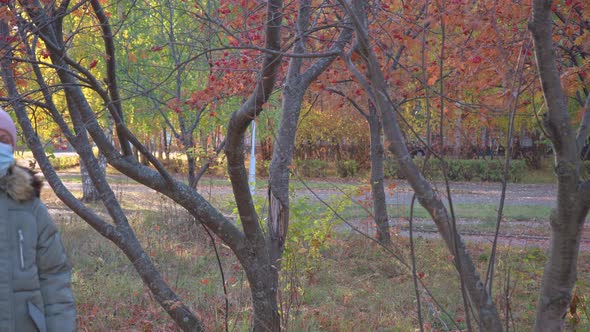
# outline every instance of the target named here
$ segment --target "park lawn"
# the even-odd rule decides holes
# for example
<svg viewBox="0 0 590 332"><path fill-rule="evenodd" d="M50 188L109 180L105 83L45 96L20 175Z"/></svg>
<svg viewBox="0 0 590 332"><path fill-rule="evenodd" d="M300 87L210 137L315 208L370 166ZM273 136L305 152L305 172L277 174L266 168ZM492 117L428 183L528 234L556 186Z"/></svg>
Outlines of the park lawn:
<svg viewBox="0 0 590 332"><path fill-rule="evenodd" d="M405 262L400 262L372 242L344 227L335 227L317 255L311 255L308 244L299 241L291 250L294 254L288 268L282 271L281 308L285 326L291 331L403 331L416 329L419 325L412 276L408 266L410 260L408 238L394 235L394 250ZM42 198L51 209L58 209L54 216L62 233L63 240L73 265L73 286L77 303L80 330L95 331L117 330L124 331L169 331L177 328L152 297L125 256L111 243L66 209L50 190L44 190ZM211 238L180 209L161 194L148 195L144 192L127 190L132 182L114 182L113 188L128 214L129 219L141 242L161 273L186 303L203 321L210 331L222 330L226 320L226 302ZM449 254L439 240L421 238L416 240L417 271L428 290L420 290L424 325L428 329L465 329L466 325L459 285ZM500 246L494 295L500 313L505 316L507 285L510 301L510 324L516 330L532 330L537 295L545 259L544 251L536 248L504 247ZM231 331L247 331L251 312L249 289L243 272L230 250L216 240L224 270L229 311L227 321ZM580 300L576 316L568 315L568 324L582 330L589 330L590 253L582 252L579 258L579 278L576 294ZM481 204L457 204L454 211L459 218L476 219L482 222L460 225L461 231L490 231L494 229L497 206ZM524 220L547 225L548 208L526 206L508 206L505 211L505 221L509 224ZM489 244L471 244L467 245L482 274L486 270L490 249ZM349 220L367 220L367 210L354 204L347 204L339 214ZM228 195L213 195L208 198L226 214L231 215L234 208ZM393 219L407 221L408 206L391 205L389 209ZM414 211L418 227L434 229L424 210L420 207ZM326 209L318 202L300 203L294 199L292 209L303 203L299 211ZM548 235L548 227L544 227L540 235ZM208 181L227 181L222 178Z"/></svg>
<svg viewBox="0 0 590 332"><path fill-rule="evenodd" d="M322 248L320 257L311 257L304 248L293 248L298 254L293 258L300 263L282 273L282 313L289 331L405 331L419 327L411 271L406 267L410 261L408 239L394 236L394 250L405 262L400 262L370 241L358 234L347 231L332 234ZM62 213L55 217L74 268L73 285L77 303L80 330L95 331L117 330L122 331L136 330L165 331L174 330L175 326L149 293L126 258L113 244L101 237L74 214ZM225 319L225 298L211 240L202 229L178 208L163 199L157 210L140 210L130 214L130 221L146 250L164 277L212 331L222 330ZM417 269L422 281L433 295L433 300L424 289L420 291L424 325L433 329L454 329L466 327L459 285L449 254L438 240L416 239ZM534 319L535 307L545 256L543 250L500 247L494 296L499 310L505 315L506 288L509 283L510 323L516 330L531 330ZM217 241L227 286L229 311L227 318L231 331L247 331L251 310L248 287L244 274L230 250ZM587 317L588 293L590 286L590 254L581 252L577 293L580 300L577 317L568 316L568 324L573 325L578 318L577 328L584 331L590 327ZM485 272L490 250L488 245L470 244L469 249L481 272ZM309 264L309 260L317 260L316 264Z"/></svg>

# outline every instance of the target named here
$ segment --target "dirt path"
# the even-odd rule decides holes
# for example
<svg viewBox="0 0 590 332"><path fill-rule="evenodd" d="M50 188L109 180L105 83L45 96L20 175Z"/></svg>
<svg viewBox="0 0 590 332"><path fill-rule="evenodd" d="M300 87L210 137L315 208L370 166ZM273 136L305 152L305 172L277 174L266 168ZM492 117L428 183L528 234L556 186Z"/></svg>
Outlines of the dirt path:
<svg viewBox="0 0 590 332"><path fill-rule="evenodd" d="M498 240L499 245L509 246L526 247L548 248L550 244L549 225L547 222L530 221L509 221L501 224ZM459 219L457 227L464 241L478 243L487 243L492 244L494 239L494 233L491 231L477 231L477 225L486 223L482 221ZM439 235L435 228L434 223L430 220L417 220L414 224L414 236L419 238L440 239ZM586 223L584 228L580 245L580 250L586 252L590 252L590 224ZM409 237L409 225L407 221L403 221L397 220L390 223L393 227L398 227L401 236Z"/></svg>
<svg viewBox="0 0 590 332"><path fill-rule="evenodd" d="M454 182L450 185L453 202L457 204L499 204L501 189L501 183L477 182ZM534 205L551 206L555 204L556 184L519 184L509 183L507 188L505 205ZM388 180L386 186L393 184L395 189L387 193L387 204L409 205L414 192L405 180ZM314 182L321 182L324 187L334 187L327 189L314 189L315 193L323 199L339 193L338 189L348 185L358 186L358 182L346 181L339 179L322 179L320 180L308 180L309 185L313 188L317 187ZM112 181L114 190L124 187L125 191L140 192L152 192L154 191L121 174L109 174L108 178ZM231 195L231 189L230 185L210 185L210 178L203 178L198 188L200 193L215 195ZM81 190L81 183L68 182L68 178L79 176L76 169L70 172L60 172L59 176L63 177L68 187L74 190ZM446 190L443 183L433 183L435 187L442 197L446 197ZM260 195L265 195L267 189L259 186L255 192ZM305 189L297 190L297 194L314 196ZM215 178L215 183L220 183L220 178ZM298 180L292 180L293 184Z"/></svg>
<svg viewBox="0 0 590 332"><path fill-rule="evenodd" d="M550 245L550 236L544 236L520 234L499 234L497 243L501 246L505 246L523 248L534 248L547 249ZM492 244L494 239L494 235L490 233L464 232L461 232L461 236L464 242L471 243L485 243ZM435 231L414 231L414 237L417 238L440 239L439 234ZM588 238L588 231L584 231L586 235L582 239L580 245L580 252L590 252L590 238ZM405 237L409 237L409 230L401 230L400 235Z"/></svg>
<svg viewBox="0 0 590 332"><path fill-rule="evenodd" d="M475 182L454 182L450 184L452 201L456 204L499 204L501 191L501 183ZM556 185L550 184L508 184L506 194L505 205L530 205L551 206L555 206L556 189ZM386 183L386 187L394 183L395 189L386 192L388 204L409 205L414 192L407 182L402 180L394 180ZM338 190L334 189L314 189L320 198L326 198L331 195L338 194ZM434 187L441 197L446 200L446 189L443 183L435 183ZM340 183L334 183L335 186L345 187ZM298 192L304 193L305 189Z"/></svg>
<svg viewBox="0 0 590 332"><path fill-rule="evenodd" d="M545 221L512 221L503 224L500 232L499 243L506 245L547 248L549 244L549 224ZM552 184L509 184L507 188L505 205L555 206L556 186ZM475 183L457 182L451 184L451 193L454 204L499 204L501 189L501 183ZM112 181L113 190L121 196L136 197L145 197L144 194L156 194L156 192L121 175L109 175ZM484 221L459 219L458 226L463 238L467 242L493 242L493 233L486 230L482 231L478 230L478 223L483 225ZM397 205L409 205L413 194L411 187L405 181L395 180L395 189L387 193L387 203ZM344 183L335 179L333 189L313 189L313 193L306 189L296 190L296 196L308 196L316 201L316 195L322 199L326 199L334 195L342 195L338 188L355 183ZM230 186L210 185L211 181L204 179L198 189L204 197L232 195ZM431 220L418 220L415 224L415 236L425 238L439 238L434 226ZM408 236L408 227L407 220L401 219L390 220L391 226L399 228L401 236ZM590 224L587 223L581 244L582 251L590 251ZM67 176L64 183L70 190L81 191L81 183L67 182ZM353 221L357 226L370 234L374 234L374 230L371 225L361 225L361 221ZM446 190L443 184L438 183L434 185L442 197L446 199ZM59 208L51 209L52 213L63 214L72 213ZM266 188L257 188L256 195L266 196ZM318 187L312 183L310 187Z"/></svg>
<svg viewBox="0 0 590 332"><path fill-rule="evenodd" d="M550 184L508 184L506 194L505 205L534 205L553 206L555 203L556 191L556 185ZM451 193L453 202L459 204L499 204L501 191L501 184L481 182L477 183L456 182L451 184ZM409 185L404 181L398 181L394 196L388 197L388 201L394 202L405 205L410 203L413 192ZM441 196L446 196L446 190L444 184L436 182L435 186L441 194Z"/></svg>

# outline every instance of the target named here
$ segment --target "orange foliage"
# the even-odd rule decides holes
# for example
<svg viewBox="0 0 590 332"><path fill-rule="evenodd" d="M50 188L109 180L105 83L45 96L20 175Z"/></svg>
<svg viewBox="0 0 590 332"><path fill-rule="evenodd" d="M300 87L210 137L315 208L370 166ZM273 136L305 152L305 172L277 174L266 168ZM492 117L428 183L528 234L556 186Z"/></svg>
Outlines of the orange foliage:
<svg viewBox="0 0 590 332"><path fill-rule="evenodd" d="M413 0L407 1L383 0L379 8L375 7L370 10L370 33L375 52L390 87L390 95L402 104L414 105L419 102L424 107L427 85L429 92L431 110L438 112L441 104L440 85L442 65L443 91L448 128L452 132L456 123L463 130L479 131L484 123L492 130L503 123L498 116L505 115L517 92L515 82L521 79L521 86L530 88L520 97L517 112L531 114L530 100L539 94L540 87L536 83L536 71L527 24L531 13L530 4L510 1L470 1L466 0L436 1ZM587 58L590 53L590 31L581 22L590 9L590 4L578 1L559 2L554 9L556 17L555 39L560 46L563 80L568 95L572 96L589 84L586 75L590 66L589 60L575 62L567 52ZM338 105L332 112L340 112L343 107L349 107L343 98L329 92L333 88L343 92L361 105L366 96L341 59L340 59L313 84L312 91L322 95L322 99ZM362 73L366 70L358 54L353 54L351 60ZM518 63L524 63L522 74L517 73ZM461 119L454 120L460 113Z"/></svg>

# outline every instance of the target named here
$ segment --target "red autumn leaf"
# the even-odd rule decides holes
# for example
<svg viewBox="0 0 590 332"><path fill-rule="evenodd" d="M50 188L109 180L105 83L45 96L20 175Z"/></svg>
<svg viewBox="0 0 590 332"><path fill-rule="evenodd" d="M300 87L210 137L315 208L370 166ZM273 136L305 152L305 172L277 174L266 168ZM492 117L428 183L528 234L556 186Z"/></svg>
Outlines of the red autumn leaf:
<svg viewBox="0 0 590 332"><path fill-rule="evenodd" d="M50 55L50 54L49 50L45 49L44 48L41 52L41 56L45 59L47 59Z"/></svg>

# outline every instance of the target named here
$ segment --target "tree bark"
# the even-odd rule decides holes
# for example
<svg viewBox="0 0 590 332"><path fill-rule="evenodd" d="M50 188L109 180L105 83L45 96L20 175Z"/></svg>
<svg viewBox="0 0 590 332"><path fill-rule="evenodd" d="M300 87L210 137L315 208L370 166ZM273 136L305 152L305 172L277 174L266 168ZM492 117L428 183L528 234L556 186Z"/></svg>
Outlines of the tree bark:
<svg viewBox="0 0 590 332"><path fill-rule="evenodd" d="M337 56L331 56L316 61L303 72L303 59L298 57L291 58L282 94L282 112L277 137L273 147L273 153L269 171L269 215L267 224L269 232L268 241L273 265L280 267L280 261L284 248L289 220L289 186L290 166L292 161L296 132L300 113L306 90L313 81L335 60ZM306 51L306 40L305 36L309 26L311 0L303 0L300 4L296 28L299 38L294 47L294 52L303 55ZM329 48L331 53L342 51L352 37L352 29L346 26L341 31L336 42Z"/></svg>
<svg viewBox="0 0 590 332"><path fill-rule="evenodd" d="M340 91L331 88L330 91L347 98L347 99L367 121L369 125L370 137L371 183L371 192L373 204L373 211L377 232L377 238L383 245L391 245L391 237L389 231L390 229L388 219L386 197L384 187L384 149L382 141L382 127L377 110L372 102L368 102L368 112L364 111L360 105Z"/></svg>
<svg viewBox="0 0 590 332"><path fill-rule="evenodd" d="M140 275L163 307L184 331L203 331L203 327L197 317L181 302L173 291L163 280L141 247L128 224L127 220L112 191L99 169L97 161L93 154L86 132L85 123L82 119L81 114L73 110L82 110L76 106L89 109L80 87L67 69L68 67L60 57L56 56L57 52L52 53L51 60L56 66L60 81L74 83L64 89L66 93L66 100L74 126L75 135L73 134L52 101L52 95L42 81L40 85L44 93L47 106L62 130L79 154L88 171L90 177L98 190L109 215L115 222L115 226L105 222L88 208L82 204L64 187L44 153L42 145L31 126L21 97L16 86L10 61L12 57L5 43L0 42L0 47L8 53L3 55L1 64L2 70L2 77L11 100L11 105L15 110L28 142L48 181L60 198L71 208L101 234L117 244L128 257L130 257ZM55 25L46 24L46 13L41 10L29 13L35 24L44 26L38 32L46 39L47 44L56 45ZM6 40L9 29L4 21L0 25L2 40ZM36 75L41 72L35 69Z"/></svg>
<svg viewBox="0 0 590 332"><path fill-rule="evenodd" d="M262 66L261 78L257 83L252 93L239 109L233 113L228 124L225 148L228 164L228 171L241 222L249 248L249 253L239 253L250 284L254 312L253 331L280 331L280 318L276 298L277 294L278 272L271 259L270 251L264 234L260 226L258 215L254 206L250 191L246 169L244 165L245 160L243 147L245 133L251 122L262 110L262 105L267 102L274 88L277 73L280 66L282 57L279 51L281 47L281 32L283 4L282 0L268 0L267 5L267 18L265 47L270 50L278 51L274 53L267 53L264 58Z"/></svg>
<svg viewBox="0 0 590 332"><path fill-rule="evenodd" d="M91 203L95 203L100 201L100 193L94 185L86 167L84 163L80 161L80 169L82 181L82 202ZM106 157L99 152L98 163L101 174L106 174Z"/></svg>
<svg viewBox="0 0 590 332"><path fill-rule="evenodd" d="M348 9L352 16L357 38L358 46L367 64L370 83L347 58L348 66L372 98L382 118L384 132L387 139L387 147L394 155L399 165L400 169L415 192L420 204L426 209L433 219L441 236L454 257L455 266L461 275L470 299L478 317L478 321L482 329L486 331L503 331L502 322L495 306L486 290L479 274L461 239L460 235L453 229L451 217L440 198L434 191L432 186L424 177L413 161L409 153L400 127L395 103L390 97L386 83L378 61L370 45L368 33L364 27L363 20L365 20L364 1L355 2L351 5L346 4L344 0L340 0Z"/></svg>
<svg viewBox="0 0 590 332"><path fill-rule="evenodd" d="M588 137L588 133L590 129L590 94L587 95L582 112L582 116L576 137L576 140L578 151L582 160L586 160L587 156L582 156L581 154L584 147L589 144Z"/></svg>
<svg viewBox="0 0 590 332"><path fill-rule="evenodd" d="M535 326L535 331L558 331L564 329L564 320L571 301L572 293L577 276L577 259L582 231L589 206L587 193L584 189L588 182L581 185L579 170L580 163L575 134L570 122L566 98L562 88L559 72L557 68L552 35L552 23L551 0L534 0L532 20L529 25L533 37L538 70L548 111L544 117L544 125L553 145L555 160L555 171L558 185L557 204L550 217L551 231L551 244L540 290ZM586 121L584 115L580 132L584 132Z"/></svg>
<svg viewBox="0 0 590 332"><path fill-rule="evenodd" d="M277 300L277 295L278 281L276 277L276 268L269 263L269 257L250 256L247 261L243 263L246 274L250 284L253 308L252 330L257 332L276 331L281 331L281 324Z"/></svg>
<svg viewBox="0 0 590 332"><path fill-rule="evenodd" d="M373 204L373 209L374 217L377 228L377 238L383 245L391 245L391 240L389 230L389 226L386 202L386 197L384 189L384 168L383 164L384 158L384 149L381 140L382 126L376 110L373 105L369 105L369 115L367 118L369 124L370 136L371 168L371 188Z"/></svg>

